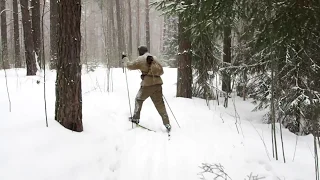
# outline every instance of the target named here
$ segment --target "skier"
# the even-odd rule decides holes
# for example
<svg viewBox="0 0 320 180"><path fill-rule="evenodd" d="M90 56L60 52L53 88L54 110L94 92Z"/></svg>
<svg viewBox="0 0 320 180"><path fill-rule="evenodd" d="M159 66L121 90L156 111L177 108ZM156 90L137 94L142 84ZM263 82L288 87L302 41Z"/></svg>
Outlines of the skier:
<svg viewBox="0 0 320 180"><path fill-rule="evenodd" d="M138 50L139 56L135 61L131 62L127 61L129 60L126 55L122 55L123 62L126 67L130 70L140 70L142 73L141 77L142 81L140 85L140 89L137 94L135 100L135 106L134 113L133 117L128 118L134 123L139 124L140 114L142 107L144 101L149 97L150 97L162 119L163 123L169 133L171 128L168 116L163 99L162 86L163 82L160 76L164 73L161 65L158 61L155 56L153 56L148 52L148 48L145 46L139 46Z"/></svg>

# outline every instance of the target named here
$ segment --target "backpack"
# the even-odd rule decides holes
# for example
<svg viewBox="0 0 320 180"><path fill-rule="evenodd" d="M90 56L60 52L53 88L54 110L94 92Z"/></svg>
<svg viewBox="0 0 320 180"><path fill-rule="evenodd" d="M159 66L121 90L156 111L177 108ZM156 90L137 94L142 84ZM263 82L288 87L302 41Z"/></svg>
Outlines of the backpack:
<svg viewBox="0 0 320 180"><path fill-rule="evenodd" d="M143 80L145 76L158 77L160 77L163 73L163 69L160 63L155 60L154 61L154 57L150 55L148 55L146 59L148 66L148 72L144 74L141 75L141 79Z"/></svg>

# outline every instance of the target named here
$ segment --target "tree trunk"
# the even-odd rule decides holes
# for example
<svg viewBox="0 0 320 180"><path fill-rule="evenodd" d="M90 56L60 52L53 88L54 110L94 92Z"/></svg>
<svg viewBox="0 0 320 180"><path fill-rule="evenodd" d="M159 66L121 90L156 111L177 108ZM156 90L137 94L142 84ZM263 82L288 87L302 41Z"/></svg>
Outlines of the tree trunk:
<svg viewBox="0 0 320 180"><path fill-rule="evenodd" d="M132 55L132 48L133 50L132 43L132 13L131 0L128 0L128 7L129 17L128 15L129 19L129 43L128 50L128 54L131 59Z"/></svg>
<svg viewBox="0 0 320 180"><path fill-rule="evenodd" d="M9 69L10 67L10 65L8 57L7 37L7 32L6 15L6 11L4 11L6 7L6 0L0 0L0 11L2 12L1 17L1 52L2 56L1 58L3 62L1 63L1 67L2 65L4 69Z"/></svg>
<svg viewBox="0 0 320 180"><path fill-rule="evenodd" d="M41 17L40 12L40 0L33 0L31 1L32 11L32 27L33 33L34 49L36 53L37 57L36 59L40 67L43 62L42 58L41 57L41 25L40 21Z"/></svg>
<svg viewBox="0 0 320 180"><path fill-rule="evenodd" d="M121 14L120 1L122 0L116 0L116 10L117 18L116 16L117 20L118 40L118 48L120 53L124 52L125 50L124 33L123 23L122 21ZM119 59L119 67L123 66L122 65L121 61ZM121 54L119 54L117 58L121 59Z"/></svg>
<svg viewBox="0 0 320 180"><path fill-rule="evenodd" d="M57 70L56 89L56 110L55 119L63 126L68 129L78 132L83 131L82 118L82 100L81 77L81 64L80 60L81 46L81 31L80 27L81 21L81 0L65 0L58 3L58 19L59 23L58 36Z"/></svg>
<svg viewBox="0 0 320 180"><path fill-rule="evenodd" d="M111 54L113 62L112 63L113 66L117 66L118 64L118 63L113 61L117 59L116 55L117 56L119 53L119 49L117 47L117 35L114 13L114 1L112 0L110 1L106 1L110 3L109 6L109 16L111 20L112 34L112 45L113 51L111 51L112 55Z"/></svg>
<svg viewBox="0 0 320 180"><path fill-rule="evenodd" d="M55 0L50 0L50 69L54 69L56 68L57 58L57 42L58 40L57 35L57 31L59 27L58 20L58 14L57 10L58 6L58 2Z"/></svg>
<svg viewBox="0 0 320 180"><path fill-rule="evenodd" d="M223 51L223 62L226 63L231 63L231 27L230 25L226 25L224 28ZM230 73L224 72L223 71L222 80L222 90L228 93L232 92L231 91L231 82Z"/></svg>
<svg viewBox="0 0 320 180"><path fill-rule="evenodd" d="M140 36L141 38L140 33L140 0L137 0L137 38L136 36L137 40L137 47L141 46L140 45Z"/></svg>
<svg viewBox="0 0 320 180"><path fill-rule="evenodd" d="M164 31L164 28L165 30L164 25L164 18L162 18L160 24L160 30L159 28L160 32L160 35L159 42L160 40L159 45L160 43L159 47L159 51L161 54L163 47L163 41L164 33L163 35Z"/></svg>
<svg viewBox="0 0 320 180"><path fill-rule="evenodd" d="M181 17L179 20L179 30L178 34L179 38L178 37L179 45L179 50L180 54L178 60L178 65L177 86L177 97L192 98L192 76L191 57L190 53L191 47L191 43L189 39L190 36L189 31L184 31L186 30L185 25L186 22L184 22Z"/></svg>
<svg viewBox="0 0 320 180"><path fill-rule="evenodd" d="M23 28L24 40L25 50L25 54L27 69L27 76L30 75L36 75L37 69L35 57L34 52L34 48L33 35L31 25L31 20L30 16L29 11L28 1L23 0L21 1L20 1L22 16Z"/></svg>
<svg viewBox="0 0 320 180"><path fill-rule="evenodd" d="M165 41L166 39L164 38L168 36L169 22L170 24L169 17L170 16L166 15L164 17L164 23L162 31L163 31L162 36L162 41L166 42ZM165 47L163 44L161 51L162 52L164 52L165 48Z"/></svg>
<svg viewBox="0 0 320 180"><path fill-rule="evenodd" d="M82 54L83 54L82 56L84 60L85 66L86 64L87 71L89 71L88 62L88 48L87 48L88 46L87 41L88 43L87 38L88 38L87 33L87 10L85 2L82 8L84 13L84 18L83 16L84 21L82 22L84 31L84 39L82 51L83 51Z"/></svg>
<svg viewBox="0 0 320 180"><path fill-rule="evenodd" d="M21 56L20 51L20 44L19 27L19 19L18 8L18 4L17 0L13 0L13 9L14 27L14 41L15 57L14 55L15 61L15 68L21 68L22 66Z"/></svg>
<svg viewBox="0 0 320 180"><path fill-rule="evenodd" d="M150 29L149 14L150 9L149 4L149 0L147 0L145 1L146 5L145 3L146 13L145 11L146 15L145 13L146 19L145 23L146 29L146 44L148 48L149 52L151 52L150 41Z"/></svg>
<svg viewBox="0 0 320 180"><path fill-rule="evenodd" d="M272 135L273 157L277 159L275 160L278 160L278 153L276 131L276 119L275 102L276 100L274 95L275 93L275 74L275 65L276 63L273 57L272 56L271 73L271 97L270 101L271 117L271 121L272 125L271 130Z"/></svg>
<svg viewBox="0 0 320 180"><path fill-rule="evenodd" d="M111 32L110 23L109 19L105 19L105 13L103 12L108 11L106 12L110 11L107 9L106 11L104 8L104 3L105 2L101 1L101 8L100 6L101 14L101 18L102 16L101 22L102 26L103 40L104 38L103 44L104 48L103 49L103 54L102 58L106 60L107 67L109 68L110 66L110 56L111 52L110 48L110 44L113 42L108 40L111 39L112 36L110 36Z"/></svg>

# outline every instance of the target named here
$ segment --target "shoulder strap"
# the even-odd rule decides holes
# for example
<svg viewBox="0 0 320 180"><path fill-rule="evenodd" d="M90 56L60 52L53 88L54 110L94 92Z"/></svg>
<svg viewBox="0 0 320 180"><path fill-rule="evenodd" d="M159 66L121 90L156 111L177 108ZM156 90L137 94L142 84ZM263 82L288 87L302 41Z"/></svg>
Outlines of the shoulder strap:
<svg viewBox="0 0 320 180"><path fill-rule="evenodd" d="M152 56L148 56L146 60L148 65L148 71L144 74L141 75L142 80L144 77L145 76L155 77L159 77L161 76L153 75L149 75L150 69L151 71L151 66L153 61L153 57Z"/></svg>

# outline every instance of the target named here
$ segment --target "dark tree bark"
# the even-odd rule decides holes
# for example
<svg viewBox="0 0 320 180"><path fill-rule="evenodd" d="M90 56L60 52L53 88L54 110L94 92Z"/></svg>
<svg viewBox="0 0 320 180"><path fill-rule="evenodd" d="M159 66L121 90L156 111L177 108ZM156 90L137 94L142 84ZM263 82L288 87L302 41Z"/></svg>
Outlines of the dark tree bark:
<svg viewBox="0 0 320 180"><path fill-rule="evenodd" d="M224 29L223 50L223 62L226 63L231 63L231 27L230 25L226 25ZM223 72L222 77L222 90L228 93L232 92L231 91L231 80L230 73L226 72Z"/></svg>
<svg viewBox="0 0 320 180"><path fill-rule="evenodd" d="M128 7L129 17L128 15L129 19L129 40L128 53L129 57L132 57L132 48L133 50L132 45L132 32L133 34L132 29L132 13L131 0L128 0Z"/></svg>
<svg viewBox="0 0 320 180"><path fill-rule="evenodd" d="M190 52L191 48L191 43L189 38L190 36L190 32L188 31L184 31L186 30L185 25L186 22L184 22L181 17L179 20L179 26L178 31L179 35L178 39L179 43L179 50L180 54L178 57L178 65L177 86L177 92L176 97L192 98L192 77L191 56Z"/></svg>
<svg viewBox="0 0 320 180"><path fill-rule="evenodd" d="M40 68L43 62L41 61L43 61L41 57L41 25L40 4L40 0L33 0L31 1L32 11L32 22L33 38L35 51L38 57L37 59L36 59L39 64Z"/></svg>
<svg viewBox="0 0 320 180"><path fill-rule="evenodd" d="M50 69L54 69L56 68L57 56L57 40L58 42L57 34L57 30L59 26L58 21L58 11L57 13L58 4L57 0L50 0Z"/></svg>
<svg viewBox="0 0 320 180"><path fill-rule="evenodd" d="M13 9L14 27L14 40L15 56L14 55L15 61L15 68L21 68L22 66L21 56L20 51L20 43L19 26L19 21L18 8L18 4L17 0L13 0Z"/></svg>
<svg viewBox="0 0 320 180"><path fill-rule="evenodd" d="M27 69L27 76L30 75L36 75L37 69L35 57L34 52L34 48L33 35L31 25L31 18L30 18L28 2L27 0L22 0L20 1L22 16L23 28L24 36L25 54Z"/></svg>
<svg viewBox="0 0 320 180"><path fill-rule="evenodd" d="M58 7L58 19L59 23L58 36L58 55L57 68L56 91L56 111L55 118L61 125L70 130L78 132L83 131L82 118L82 100L81 77L81 63L80 59L81 49L81 31L80 27L81 21L81 0L64 0L59 2Z"/></svg>
<svg viewBox="0 0 320 180"><path fill-rule="evenodd" d="M4 69L9 69L10 67L8 56L7 38L7 32L6 15L6 10L5 12L6 5L6 0L0 0L0 13L1 11L2 13L1 16L1 52L2 56L1 58L3 62L0 64L2 65ZM2 11L5 11L3 12Z"/></svg>
<svg viewBox="0 0 320 180"><path fill-rule="evenodd" d="M145 23L146 31L146 44L148 48L149 52L151 52L150 41L150 29L149 14L150 9L149 4L149 0L145 0L145 4L146 2L145 7L146 5L145 13L146 19Z"/></svg>
<svg viewBox="0 0 320 180"><path fill-rule="evenodd" d="M121 16L121 14L120 1L123 2L120 0L116 0L116 9L117 19L118 41L118 48L120 52L121 53L125 51L125 47L124 34L123 22ZM122 66L122 62L119 60L119 66L121 67ZM120 54L119 54L119 58L120 60Z"/></svg>

